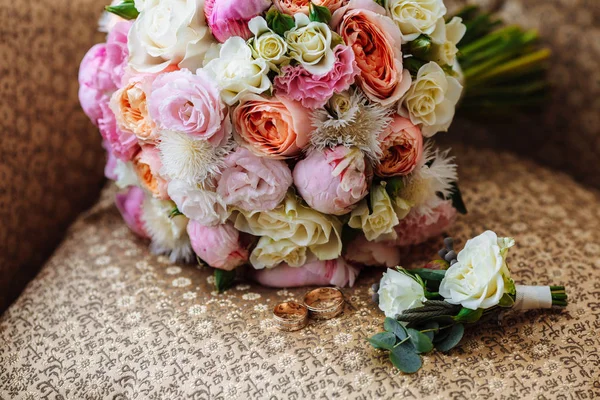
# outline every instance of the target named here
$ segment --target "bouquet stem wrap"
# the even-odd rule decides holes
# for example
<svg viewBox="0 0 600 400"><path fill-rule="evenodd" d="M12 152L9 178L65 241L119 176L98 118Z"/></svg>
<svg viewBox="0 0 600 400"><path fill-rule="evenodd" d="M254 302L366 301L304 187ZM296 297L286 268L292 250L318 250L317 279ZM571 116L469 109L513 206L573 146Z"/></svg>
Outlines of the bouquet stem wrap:
<svg viewBox="0 0 600 400"><path fill-rule="evenodd" d="M516 292L515 303L513 307L514 310L520 310L543 309L552 308L553 303L552 292L550 286L534 286L516 285Z"/></svg>

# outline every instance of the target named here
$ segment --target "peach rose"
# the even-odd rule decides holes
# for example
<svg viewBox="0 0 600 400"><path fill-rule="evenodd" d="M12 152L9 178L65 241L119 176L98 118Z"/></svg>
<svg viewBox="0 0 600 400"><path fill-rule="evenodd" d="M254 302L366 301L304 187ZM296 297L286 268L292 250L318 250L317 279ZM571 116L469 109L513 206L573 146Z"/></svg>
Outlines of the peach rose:
<svg viewBox="0 0 600 400"><path fill-rule="evenodd" d="M158 174L162 166L159 151L154 145L144 145L138 153L133 159L133 163L134 169L139 179L140 184L156 198L163 200L169 199L167 188L168 184L166 180Z"/></svg>
<svg viewBox="0 0 600 400"><path fill-rule="evenodd" d="M297 156L308 143L310 134L312 130L312 124L309 111L298 102L286 98L282 96L277 96L266 98L253 94L249 94L242 98L239 105L234 109L232 116L234 127L234 135L238 143L260 156L266 156L276 159L282 159Z"/></svg>
<svg viewBox="0 0 600 400"><path fill-rule="evenodd" d="M386 17L386 10L372 0L351 0L347 5L337 10L333 15L331 24L343 38L345 43L353 49L361 73L357 79L360 86L370 100L385 106L391 105L398 101L410 87L411 80L410 73L403 69L401 47L402 35L399 29L390 18Z"/></svg>
<svg viewBox="0 0 600 400"><path fill-rule="evenodd" d="M420 129L412 123L409 119L396 115L393 121L381 134L379 138L383 152L380 162L375 169L377 175L383 177L387 177L410 174L415 168L423 153L423 138Z"/></svg>
<svg viewBox="0 0 600 400"><path fill-rule="evenodd" d="M123 131L127 133L133 134L140 140L144 142L151 142L156 139L156 135L153 123L149 115L146 96L150 94L152 82L155 77L147 75L138 75L133 77L120 89L115 92L112 97L110 102L110 106L116 117L118 127Z"/></svg>
<svg viewBox="0 0 600 400"><path fill-rule="evenodd" d="M282 12L291 15L298 13L309 14L309 6L310 0L274 0L273 2L278 9ZM332 12L333 12L341 7L345 2L345 0L313 0L313 4L326 7Z"/></svg>

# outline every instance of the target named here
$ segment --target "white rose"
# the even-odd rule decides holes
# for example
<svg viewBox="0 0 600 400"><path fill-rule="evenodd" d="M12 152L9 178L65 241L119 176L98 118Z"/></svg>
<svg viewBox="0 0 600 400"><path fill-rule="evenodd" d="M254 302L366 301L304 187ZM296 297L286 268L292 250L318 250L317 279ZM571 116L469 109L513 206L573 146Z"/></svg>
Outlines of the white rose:
<svg viewBox="0 0 600 400"><path fill-rule="evenodd" d="M452 122L455 112L456 105L461 95L463 87L456 78L447 75L437 63L429 62L420 68L416 78L398 106L398 113L404 117L410 118L411 122L416 125L421 125L423 137L430 137L440 131L447 131Z"/></svg>
<svg viewBox="0 0 600 400"><path fill-rule="evenodd" d="M408 42L414 40L421 34L431 34L435 27L437 21L445 15L446 9L443 0L387 0L386 5L389 14L398 26L403 36L403 42Z"/></svg>
<svg viewBox="0 0 600 400"><path fill-rule="evenodd" d="M215 41L206 24L203 12L204 8L204 0L147 0L143 2L136 2L136 6L142 9L129 34L128 43L130 55L129 63L136 70L140 72L153 73L161 72L170 65L174 65L194 71L201 66L204 56L210 47Z"/></svg>
<svg viewBox="0 0 600 400"><path fill-rule="evenodd" d="M510 278L510 273L506 260L508 249L514 245L514 240L510 238L499 238L493 231L487 231L482 234L468 241L463 250L459 252L456 263L448 269L444 278L440 284L439 293L451 304L459 304L466 308L474 310L481 308L486 309L498 305L505 293L510 293L514 288L514 284Z"/></svg>
<svg viewBox="0 0 600 400"><path fill-rule="evenodd" d="M451 21L446 24L444 19L439 19L437 23L434 31L431 35L432 40L431 59L432 59L442 65L447 65L454 66L458 50L457 45L466 33L466 26L462 23L462 19L458 17L453 17Z"/></svg>
<svg viewBox="0 0 600 400"><path fill-rule="evenodd" d="M268 77L269 69L267 61L261 58L253 59L252 51L241 37L231 37L221 46L218 58L214 59L207 63L204 69L209 75L215 79L220 90L223 101L230 106L238 102L243 95L249 93L260 94L271 89L271 83Z"/></svg>
<svg viewBox="0 0 600 400"><path fill-rule="evenodd" d="M218 194L213 191L189 185L185 182L180 180L174 180L168 183L168 193L170 197L177 206L178 210L187 217L196 221L205 226L213 226L225 223L230 214L224 201Z"/></svg>
<svg viewBox="0 0 600 400"><path fill-rule="evenodd" d="M407 273L389 269L383 275L378 292L379 298L379 308L385 313L386 317L392 318L406 310L421 307L426 300L423 286L417 282L414 278Z"/></svg>
<svg viewBox="0 0 600 400"><path fill-rule="evenodd" d="M298 13L295 16L296 27L285 33L285 38L289 46L291 57L297 61L309 72L314 75L319 76L327 74L333 68L335 61L334 51L331 49L332 33L328 25L324 23L310 21L309 17L304 14Z"/></svg>
<svg viewBox="0 0 600 400"><path fill-rule="evenodd" d="M288 46L284 39L269 28L265 19L259 16L254 18L249 22L248 26L250 30L255 36L248 41L255 58L261 58L267 61L270 68L274 71L279 72L278 66L289 61L289 57L287 56Z"/></svg>
<svg viewBox="0 0 600 400"><path fill-rule="evenodd" d="M395 212L390 198L383 185L374 185L371 191L370 197L372 213L369 209L366 200L363 200L356 209L352 211L348 224L351 228L360 229L364 232L365 237L370 241L396 240L397 236L394 227L400 223Z"/></svg>
<svg viewBox="0 0 600 400"><path fill-rule="evenodd" d="M250 262L255 269L273 268L284 262L291 267L301 267L307 263L309 252L306 247L300 246L287 239L277 241L263 235L250 256Z"/></svg>

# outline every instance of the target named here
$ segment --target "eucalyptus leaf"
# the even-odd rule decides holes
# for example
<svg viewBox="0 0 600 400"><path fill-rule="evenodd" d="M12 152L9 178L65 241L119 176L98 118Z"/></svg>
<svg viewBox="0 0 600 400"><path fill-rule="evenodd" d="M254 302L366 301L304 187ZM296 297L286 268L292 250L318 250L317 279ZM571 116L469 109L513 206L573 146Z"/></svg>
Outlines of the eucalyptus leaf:
<svg viewBox="0 0 600 400"><path fill-rule="evenodd" d="M227 271L219 269L215 269L214 275L215 281L215 285L218 292L221 293L227 290L232 287L234 281L236 276L235 270L231 271Z"/></svg>
<svg viewBox="0 0 600 400"><path fill-rule="evenodd" d="M482 317L484 309L480 309L474 310L466 308L463 307L458 314L454 319L458 322L470 323L474 323L478 321L478 320Z"/></svg>
<svg viewBox="0 0 600 400"><path fill-rule="evenodd" d="M394 333L388 332L381 332L368 339L372 346L377 349L393 350L394 346L396 342L396 337Z"/></svg>
<svg viewBox="0 0 600 400"><path fill-rule="evenodd" d="M464 334L464 326L461 324L457 324L452 326L452 327L448 329L448 334L446 338L436 343L436 349L442 352L446 352L450 350L459 344Z"/></svg>
<svg viewBox="0 0 600 400"><path fill-rule="evenodd" d="M415 329L409 328L408 333L410 337L410 341L418 353L425 353L430 352L433 348L433 344L431 339L426 335Z"/></svg>
<svg viewBox="0 0 600 400"><path fill-rule="evenodd" d="M399 340L403 340L407 338L408 336L406 329L396 320L392 318L386 318L384 322L384 329L388 332L390 332L394 334Z"/></svg>
<svg viewBox="0 0 600 400"><path fill-rule="evenodd" d="M425 335L431 340L433 341L434 337L438 331L439 327L439 323L435 321L428 321L428 322L422 325L420 330L423 331L428 331L426 332L421 332Z"/></svg>
<svg viewBox="0 0 600 400"><path fill-rule="evenodd" d="M390 355L390 359L393 365L401 371L405 373L412 373L416 372L420 369L422 365L422 361L420 356L416 353L414 349L409 343L404 343L396 347L391 351Z"/></svg>

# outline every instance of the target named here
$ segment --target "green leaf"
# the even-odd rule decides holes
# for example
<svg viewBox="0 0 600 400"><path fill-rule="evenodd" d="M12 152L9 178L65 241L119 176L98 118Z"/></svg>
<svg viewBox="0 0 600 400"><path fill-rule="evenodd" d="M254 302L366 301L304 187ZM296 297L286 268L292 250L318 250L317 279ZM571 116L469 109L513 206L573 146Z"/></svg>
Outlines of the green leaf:
<svg viewBox="0 0 600 400"><path fill-rule="evenodd" d="M390 355L390 359L392 363L396 368L405 373L412 373L416 372L420 369L422 365L422 361L420 356L416 353L414 349L409 343L404 343L396 347L391 351Z"/></svg>
<svg viewBox="0 0 600 400"><path fill-rule="evenodd" d="M175 207L171 212L170 211L169 218L172 219L178 216L185 215L177 208L179 207Z"/></svg>
<svg viewBox="0 0 600 400"><path fill-rule="evenodd" d="M385 0L375 0L373 1L383 7L385 7Z"/></svg>
<svg viewBox="0 0 600 400"><path fill-rule="evenodd" d="M515 302L515 300L513 296L507 293L505 293L500 300L499 305L500 307L504 307L509 308L513 306Z"/></svg>
<svg viewBox="0 0 600 400"><path fill-rule="evenodd" d="M316 5L311 1L309 4L309 19L314 22L318 22L322 23L329 24L332 16L330 11L327 7Z"/></svg>
<svg viewBox="0 0 600 400"><path fill-rule="evenodd" d="M466 206L462 197L462 194L458 186L458 182L454 182L451 186L452 186L452 193L450 196L450 200L452 200L452 206L460 213L464 215L468 213Z"/></svg>
<svg viewBox="0 0 600 400"><path fill-rule="evenodd" d="M458 322L471 323L477 322L481 317L482 317L484 309L480 309L474 310L466 308L463 307L458 314L454 319Z"/></svg>
<svg viewBox="0 0 600 400"><path fill-rule="evenodd" d="M390 332L394 334L399 340L403 340L407 338L408 336L406 329L396 320L392 318L386 318L384 322L384 329L388 332Z"/></svg>
<svg viewBox="0 0 600 400"><path fill-rule="evenodd" d="M295 23L294 18L278 10L273 7L266 13L266 20L269 28L282 37L288 31L295 27Z"/></svg>
<svg viewBox="0 0 600 400"><path fill-rule="evenodd" d="M374 348L378 349L393 350L394 346L396 342L396 337L393 333L389 332L381 332L368 339L370 343Z"/></svg>
<svg viewBox="0 0 600 400"><path fill-rule="evenodd" d="M433 348L433 344L430 338L426 335L415 329L409 328L408 333L410 337L410 341L418 353L425 353L430 352Z"/></svg>
<svg viewBox="0 0 600 400"><path fill-rule="evenodd" d="M137 18L139 14L138 10L136 9L134 4L134 0L125 0L121 3L116 5L105 6L105 10L127 20L132 20Z"/></svg>
<svg viewBox="0 0 600 400"><path fill-rule="evenodd" d="M215 269L214 275L215 281L215 285L218 292L221 293L231 288L235 279L236 274L235 270L231 271L227 271L219 269Z"/></svg>
<svg viewBox="0 0 600 400"><path fill-rule="evenodd" d="M440 341L436 343L436 348L442 352L446 352L450 350L459 344L464 334L464 326L461 324L457 324L452 326L452 327L448 329L448 334L445 339Z"/></svg>
<svg viewBox="0 0 600 400"><path fill-rule="evenodd" d="M394 177L396 178L389 178L386 182L388 183L385 187L386 190L390 198L394 199L394 198L398 197L399 193L403 189L405 185L404 183L404 179L399 177Z"/></svg>
<svg viewBox="0 0 600 400"><path fill-rule="evenodd" d="M410 272L421 277L423 280L428 281L437 281L441 282L445 276L446 270L419 269L412 269L414 270L410 270Z"/></svg>
<svg viewBox="0 0 600 400"><path fill-rule="evenodd" d="M427 64L427 62L414 57L408 57L403 60L403 64L404 68L408 70L411 74L411 76L416 77L420 68L426 64Z"/></svg>

